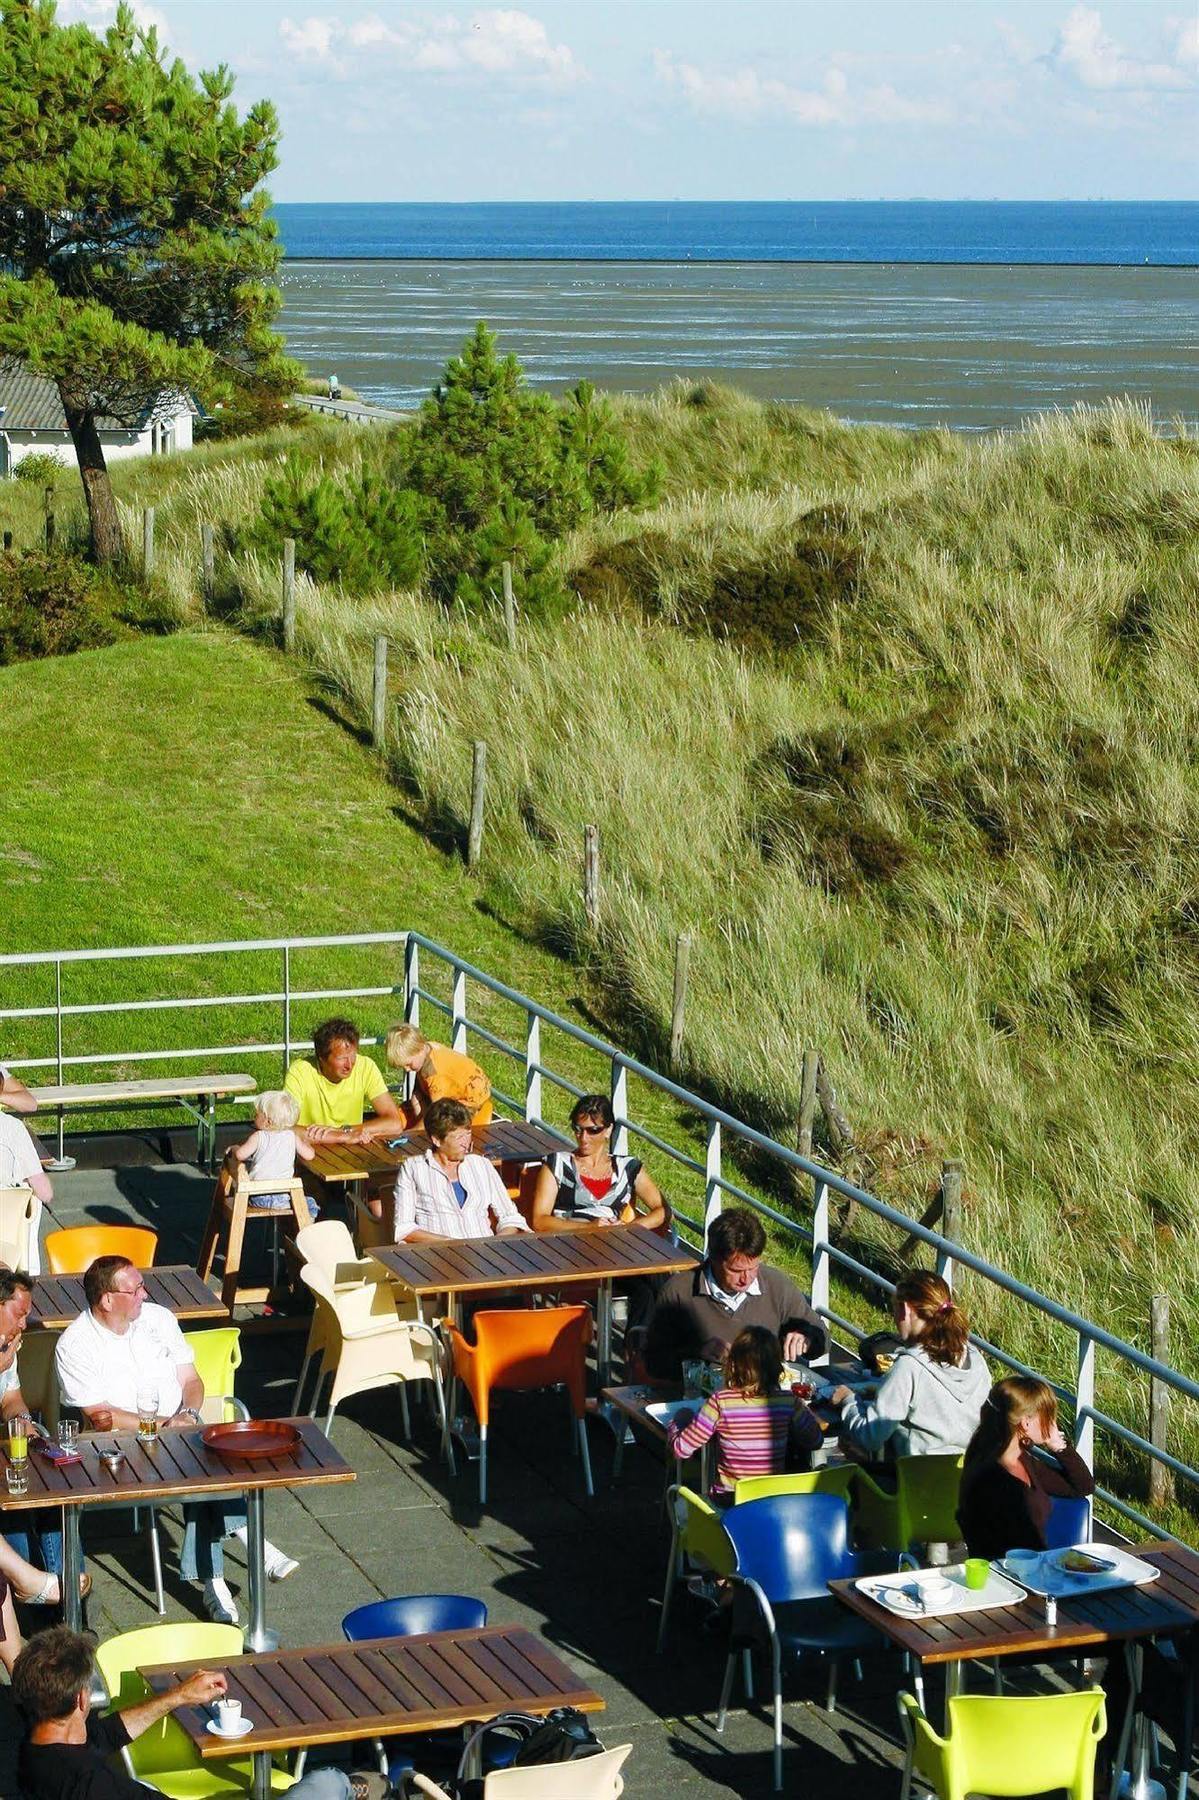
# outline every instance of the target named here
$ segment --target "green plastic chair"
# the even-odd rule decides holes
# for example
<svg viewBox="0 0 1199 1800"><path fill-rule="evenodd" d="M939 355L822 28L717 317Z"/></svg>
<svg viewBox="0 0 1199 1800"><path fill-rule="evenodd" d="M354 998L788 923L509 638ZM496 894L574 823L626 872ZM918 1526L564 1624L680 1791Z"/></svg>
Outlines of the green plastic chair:
<svg viewBox="0 0 1199 1800"><path fill-rule="evenodd" d="M121 1634L98 1646L95 1659L113 1702L113 1711L143 1702L150 1691L137 1671L140 1666L183 1663L203 1659L219 1670L243 1650L243 1633L238 1627L204 1622L155 1625ZM130 1774L174 1800L241 1800L253 1790L252 1758L202 1761L183 1728L169 1715L136 1738L122 1753ZM272 1770L272 1789L279 1793L292 1785L294 1777L281 1770Z"/></svg>
<svg viewBox="0 0 1199 1800"><path fill-rule="evenodd" d="M665 1641L674 1589L684 1578L688 1559L718 1577L731 1575L735 1565L733 1547L725 1531L719 1510L698 1494L681 1484L668 1488L667 1499L672 1521L672 1538L656 1649L661 1652Z"/></svg>
<svg viewBox="0 0 1199 1800"><path fill-rule="evenodd" d="M204 1419L206 1423L218 1423L249 1415L242 1403L234 1399L234 1375L242 1360L240 1348L240 1328L231 1326L206 1329L183 1334L205 1389Z"/></svg>
<svg viewBox="0 0 1199 1800"><path fill-rule="evenodd" d="M929 1785L941 1800L965 1800L965 1795L1024 1796L1063 1788L1072 1800L1093 1800L1096 1748L1107 1726L1103 1690L1093 1688L1080 1691L1033 1696L956 1696L948 1702L949 1728L944 1738L935 1731L911 1694L901 1692L897 1697L907 1750L900 1800L909 1800L913 1775Z"/></svg>
<svg viewBox="0 0 1199 1800"><path fill-rule="evenodd" d="M883 1489L863 1469L856 1470L854 1528L855 1539L861 1548L906 1551L914 1542L956 1542L962 1535L956 1516L963 1458L961 1454L899 1457L896 1464L897 1487L894 1494Z"/></svg>
<svg viewBox="0 0 1199 1800"><path fill-rule="evenodd" d="M740 1478L736 1481L734 1491L734 1504L785 1494L832 1493L848 1501L857 1470L853 1464L838 1464L808 1472Z"/></svg>

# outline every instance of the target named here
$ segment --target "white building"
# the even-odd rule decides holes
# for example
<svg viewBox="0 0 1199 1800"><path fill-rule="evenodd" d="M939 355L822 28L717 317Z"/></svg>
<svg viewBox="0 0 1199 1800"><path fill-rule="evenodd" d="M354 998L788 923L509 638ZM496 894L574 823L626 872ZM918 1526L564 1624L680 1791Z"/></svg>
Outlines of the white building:
<svg viewBox="0 0 1199 1800"><path fill-rule="evenodd" d="M56 385L48 379L19 369L0 375L0 476L11 474L21 459L34 452L55 454L67 468L76 468L77 460ZM96 421L106 461L190 449L193 439L193 419L199 411L194 402L182 393L170 393L148 408L136 428L118 426L113 420L102 417Z"/></svg>

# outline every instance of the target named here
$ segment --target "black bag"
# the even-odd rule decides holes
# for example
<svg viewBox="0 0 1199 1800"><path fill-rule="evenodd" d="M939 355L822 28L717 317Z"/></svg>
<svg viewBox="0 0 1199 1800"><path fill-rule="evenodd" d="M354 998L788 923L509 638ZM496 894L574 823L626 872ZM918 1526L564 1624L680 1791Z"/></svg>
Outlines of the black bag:
<svg viewBox="0 0 1199 1800"><path fill-rule="evenodd" d="M869 1335L861 1340L858 1349L859 1356L863 1364L874 1374L886 1373L879 1368L878 1359L882 1355L892 1360L903 1347L903 1342L894 1332L883 1330Z"/></svg>
<svg viewBox="0 0 1199 1800"><path fill-rule="evenodd" d="M477 1728L463 1748L453 1791L461 1800L473 1800L482 1792L482 1780L467 1776L472 1767L481 1767L484 1772L495 1766L527 1766L570 1761L601 1754L604 1747L592 1732L584 1715L573 1707L556 1708L543 1717L521 1713L505 1713ZM511 1754L513 1738L517 1740L515 1754Z"/></svg>

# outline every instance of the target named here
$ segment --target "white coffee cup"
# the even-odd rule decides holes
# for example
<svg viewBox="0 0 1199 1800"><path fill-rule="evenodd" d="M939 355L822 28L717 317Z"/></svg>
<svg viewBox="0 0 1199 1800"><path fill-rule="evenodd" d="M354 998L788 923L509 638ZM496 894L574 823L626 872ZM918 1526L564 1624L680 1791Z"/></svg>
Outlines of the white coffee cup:
<svg viewBox="0 0 1199 1800"><path fill-rule="evenodd" d="M242 1713L242 1702L236 1698L225 1696L218 1699L216 1703L217 1723L222 1732L235 1732L240 1728Z"/></svg>

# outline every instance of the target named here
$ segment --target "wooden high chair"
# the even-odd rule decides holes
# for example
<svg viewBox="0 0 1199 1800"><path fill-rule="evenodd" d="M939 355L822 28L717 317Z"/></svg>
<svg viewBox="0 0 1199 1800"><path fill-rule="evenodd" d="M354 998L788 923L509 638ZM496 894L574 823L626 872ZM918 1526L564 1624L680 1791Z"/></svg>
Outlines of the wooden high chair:
<svg viewBox="0 0 1199 1800"><path fill-rule="evenodd" d="M290 1233L305 1228L311 1221L307 1198L298 1177L288 1181L272 1180L253 1182L249 1180L242 1165L233 1184L226 1169L219 1172L197 1262L197 1272L205 1281L210 1275L223 1233L228 1230L221 1291L222 1302L230 1308L237 1304L265 1302L271 1289L265 1286L249 1287L240 1284L239 1277L246 1225L250 1220L265 1220L275 1224L272 1264L273 1280L278 1278L278 1226L285 1225ZM256 1195L286 1193L290 1201L290 1212L268 1210L254 1205Z"/></svg>

